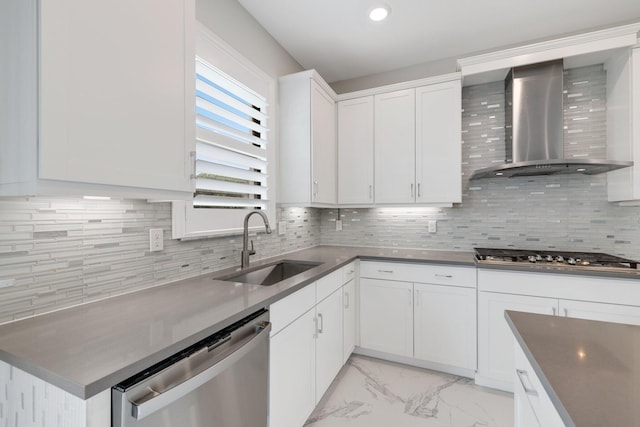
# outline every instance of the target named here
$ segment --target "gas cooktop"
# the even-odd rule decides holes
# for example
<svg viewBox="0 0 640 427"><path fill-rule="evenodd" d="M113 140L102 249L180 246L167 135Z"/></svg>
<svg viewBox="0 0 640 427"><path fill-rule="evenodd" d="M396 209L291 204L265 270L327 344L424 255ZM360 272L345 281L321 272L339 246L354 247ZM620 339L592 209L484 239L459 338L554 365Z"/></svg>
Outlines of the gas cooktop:
<svg viewBox="0 0 640 427"><path fill-rule="evenodd" d="M591 268L637 269L638 262L631 260L602 253L576 252L570 252L546 250L523 250L507 249L475 248L476 258L480 263L524 263L554 266L569 266Z"/></svg>

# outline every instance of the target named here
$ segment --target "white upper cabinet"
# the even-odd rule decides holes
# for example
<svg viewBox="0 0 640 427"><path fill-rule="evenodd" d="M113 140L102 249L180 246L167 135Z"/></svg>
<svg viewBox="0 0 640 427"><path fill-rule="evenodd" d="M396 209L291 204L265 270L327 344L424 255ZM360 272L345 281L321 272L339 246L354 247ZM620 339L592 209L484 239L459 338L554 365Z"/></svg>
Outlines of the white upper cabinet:
<svg viewBox="0 0 640 427"><path fill-rule="evenodd" d="M640 48L627 49L620 55L606 62L607 78L607 157L614 160L630 160L634 161L634 166L611 172L607 174L608 194L608 201L613 202L636 201L640 200Z"/></svg>
<svg viewBox="0 0 640 427"><path fill-rule="evenodd" d="M415 180L415 88L375 95L375 198L376 204L411 204L415 202L416 185Z"/></svg>
<svg viewBox="0 0 640 427"><path fill-rule="evenodd" d="M8 95L0 105L0 116L8 126L1 126L0 195L65 194L93 194L156 198L190 199L192 191L190 152L194 143L194 108L193 75L195 7L193 0L130 1L88 2L80 0L60 0L53 2L10 0L0 6L0 23L12 35L0 41L0 52L4 58L14 58L0 74L0 86Z"/></svg>
<svg viewBox="0 0 640 427"><path fill-rule="evenodd" d="M373 205L374 165L374 100L372 95L359 98L351 99L338 102L337 110L338 114L338 204L343 205Z"/></svg>
<svg viewBox="0 0 640 427"><path fill-rule="evenodd" d="M279 201L283 204L303 206L330 207L337 203L336 124L336 116L335 95L331 89L314 70L284 76L279 79L279 91L281 122L280 131L280 176L278 194Z"/></svg>
<svg viewBox="0 0 640 427"><path fill-rule="evenodd" d="M446 82L422 87L416 89L416 203L458 203L462 202L461 163L461 85L460 80Z"/></svg>

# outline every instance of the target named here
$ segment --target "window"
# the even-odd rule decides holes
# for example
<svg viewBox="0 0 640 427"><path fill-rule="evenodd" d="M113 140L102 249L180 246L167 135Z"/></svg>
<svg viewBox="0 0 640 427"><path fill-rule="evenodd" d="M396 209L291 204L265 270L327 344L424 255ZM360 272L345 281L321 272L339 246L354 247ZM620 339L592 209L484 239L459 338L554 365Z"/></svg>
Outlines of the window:
<svg viewBox="0 0 640 427"><path fill-rule="evenodd" d="M274 150L267 124L274 119L269 117L269 98L273 99L274 81L201 25L198 29L195 63L195 136L193 157L195 172L195 190L193 203L173 202L173 238L183 238L227 235L241 233L244 216L251 210L260 209L266 212L271 222L275 223L275 208L273 187Z"/></svg>

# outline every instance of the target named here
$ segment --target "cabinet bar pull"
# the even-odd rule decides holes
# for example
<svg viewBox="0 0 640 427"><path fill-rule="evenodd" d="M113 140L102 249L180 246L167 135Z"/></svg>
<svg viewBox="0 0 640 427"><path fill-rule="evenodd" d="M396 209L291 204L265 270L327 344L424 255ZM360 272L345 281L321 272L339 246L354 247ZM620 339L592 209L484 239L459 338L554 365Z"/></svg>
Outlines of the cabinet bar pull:
<svg viewBox="0 0 640 427"><path fill-rule="evenodd" d="M314 192L314 196L317 196L319 191L318 190L318 182L316 179L314 182L314 187L315 191Z"/></svg>
<svg viewBox="0 0 640 427"><path fill-rule="evenodd" d="M346 296L345 303L345 309L348 309L350 305L349 295L348 291L346 294L345 292L345 298Z"/></svg>
<svg viewBox="0 0 640 427"><path fill-rule="evenodd" d="M454 277L452 275L438 274L436 272L435 277L446 278L450 278Z"/></svg>
<svg viewBox="0 0 640 427"><path fill-rule="evenodd" d="M421 197L421 185L419 182L417 185L417 197Z"/></svg>
<svg viewBox="0 0 640 427"><path fill-rule="evenodd" d="M321 312L320 314L319 312L318 317L320 321L320 326L318 330L319 335L320 334L323 333L323 316Z"/></svg>
<svg viewBox="0 0 640 427"><path fill-rule="evenodd" d="M567 317L568 317L568 309L566 308L564 308L564 316Z"/></svg>
<svg viewBox="0 0 640 427"><path fill-rule="evenodd" d="M413 183L410 185L411 189L411 197L414 197L414 185Z"/></svg>
<svg viewBox="0 0 640 427"><path fill-rule="evenodd" d="M314 335L314 339L317 339L319 334L318 323L318 316L314 316L314 330L315 328Z"/></svg>
<svg viewBox="0 0 640 427"><path fill-rule="evenodd" d="M369 185L369 199L373 199L372 185Z"/></svg>
<svg viewBox="0 0 640 427"><path fill-rule="evenodd" d="M391 270L384 270L378 269L378 272L383 273L392 273L395 271Z"/></svg>
<svg viewBox="0 0 640 427"><path fill-rule="evenodd" d="M552 314L555 316L557 313L557 309L554 307L552 307Z"/></svg>
<svg viewBox="0 0 640 427"><path fill-rule="evenodd" d="M517 369L516 373L523 388L526 394L528 394L532 396L538 396L538 392L534 389L526 386L522 377L526 375L528 378L528 374L526 371Z"/></svg>

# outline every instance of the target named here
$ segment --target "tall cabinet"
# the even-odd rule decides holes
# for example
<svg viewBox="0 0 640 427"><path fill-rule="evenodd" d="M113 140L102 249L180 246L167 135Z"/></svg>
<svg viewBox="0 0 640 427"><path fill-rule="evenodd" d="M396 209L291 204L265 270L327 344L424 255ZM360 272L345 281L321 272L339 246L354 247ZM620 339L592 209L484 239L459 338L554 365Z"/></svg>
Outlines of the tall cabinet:
<svg viewBox="0 0 640 427"><path fill-rule="evenodd" d="M337 149L335 93L314 70L310 70L282 77L279 80L280 113L281 117L280 134L280 177L278 190L280 203L288 205L324 207L336 206L337 200Z"/></svg>
<svg viewBox="0 0 640 427"><path fill-rule="evenodd" d="M375 199L377 204L414 203L416 190L415 177L415 89L410 89L375 95Z"/></svg>
<svg viewBox="0 0 640 427"><path fill-rule="evenodd" d="M8 36L0 39L0 55L10 59L0 71L0 150L0 195L110 195L191 199L193 190L191 152L194 145L194 110L195 2L181 0L88 2L80 0L61 0L53 2L29 0L6 0L0 4L0 26Z"/></svg>
<svg viewBox="0 0 640 427"><path fill-rule="evenodd" d="M337 106L338 116L338 204L343 205L365 205L374 203L373 187L374 183L374 98L373 95L340 101Z"/></svg>

